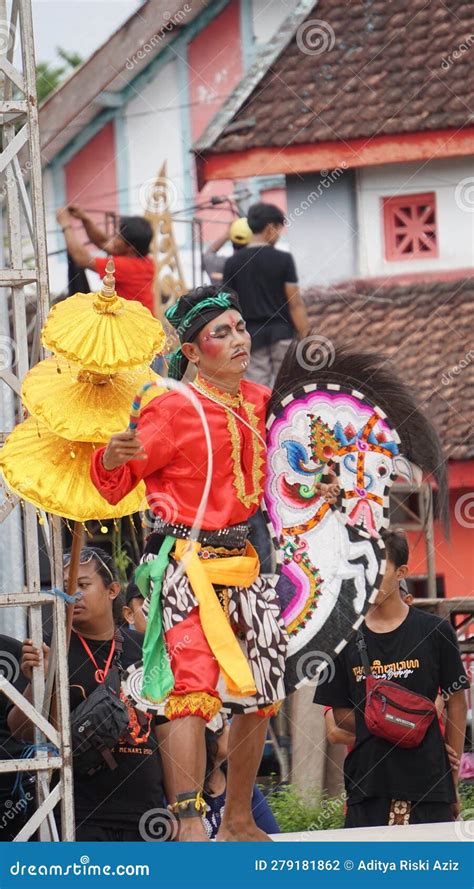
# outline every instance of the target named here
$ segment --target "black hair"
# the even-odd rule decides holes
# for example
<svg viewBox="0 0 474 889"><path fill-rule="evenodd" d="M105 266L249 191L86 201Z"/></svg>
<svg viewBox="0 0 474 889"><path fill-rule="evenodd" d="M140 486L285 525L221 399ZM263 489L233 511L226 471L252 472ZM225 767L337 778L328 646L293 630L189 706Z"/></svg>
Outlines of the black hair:
<svg viewBox="0 0 474 889"><path fill-rule="evenodd" d="M119 234L134 250L140 257L146 257L149 252L150 245L153 235L153 231L150 222L143 217L137 216L125 216L120 218L119 229Z"/></svg>
<svg viewBox="0 0 474 889"><path fill-rule="evenodd" d="M120 578L117 566L111 556L103 549L99 547L85 547L81 549L80 558L80 563L85 563L93 560L97 572L103 581L105 586L109 586L114 582L120 583ZM71 556L71 552L69 551L64 553L64 566L69 567Z"/></svg>
<svg viewBox="0 0 474 889"><path fill-rule="evenodd" d="M285 225L285 217L283 212L276 205L268 203L260 202L250 206L247 216L247 221L251 231L255 234L261 233L268 224Z"/></svg>
<svg viewBox="0 0 474 889"><path fill-rule="evenodd" d="M384 530L380 533L386 549L387 558L397 569L403 565L408 564L409 554L409 546L406 536L403 531L397 530Z"/></svg>

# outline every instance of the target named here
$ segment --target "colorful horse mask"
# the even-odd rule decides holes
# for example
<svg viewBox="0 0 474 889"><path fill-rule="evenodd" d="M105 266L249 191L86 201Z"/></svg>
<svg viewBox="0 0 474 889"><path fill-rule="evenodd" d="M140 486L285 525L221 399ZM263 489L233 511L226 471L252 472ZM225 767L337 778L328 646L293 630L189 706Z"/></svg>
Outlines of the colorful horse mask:
<svg viewBox="0 0 474 889"><path fill-rule="evenodd" d="M284 618L290 638L287 665L287 685L289 691L331 668L333 656L342 649L375 598L385 571L385 548L380 533L389 523L389 488L397 476L412 480L420 474L410 461L413 450L419 458L418 447L404 447L386 412L376 404L384 403L386 411L392 395L396 404L395 417L408 423L412 414L411 433L416 429L420 440L429 432L431 447L425 450L438 453L439 443L435 432L415 405L410 393L391 375L390 393L384 392L387 373L373 370L378 356L350 356L340 352L338 365L312 372L298 366L293 349L285 359L270 404L265 502L279 556L279 578L277 586ZM336 505L329 505L317 490L318 481L327 479L328 469L337 477L341 493ZM358 367L357 389L331 380L351 377L346 370L350 365ZM292 391L288 392L285 380L291 380ZM377 403L372 399L379 383ZM432 468L443 465L442 457Z"/></svg>

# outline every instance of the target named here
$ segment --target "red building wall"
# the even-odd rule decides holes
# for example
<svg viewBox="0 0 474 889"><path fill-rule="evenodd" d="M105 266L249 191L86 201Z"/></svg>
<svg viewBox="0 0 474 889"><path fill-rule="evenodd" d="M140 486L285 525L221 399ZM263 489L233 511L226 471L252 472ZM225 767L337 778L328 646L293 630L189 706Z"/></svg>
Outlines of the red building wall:
<svg viewBox="0 0 474 889"><path fill-rule="evenodd" d="M188 49L189 88L192 141L197 139L233 89L242 78L244 71L242 62L240 20L240 2L233 2L228 5L213 21L190 42ZM228 208L201 211L198 216L204 220L216 220L204 224L203 235L206 243L222 234L233 217ZM196 203L201 202L213 195L229 194L233 192L234 184L232 179L209 182L201 192L197 192L197 185L195 185L195 195Z"/></svg>
<svg viewBox="0 0 474 889"><path fill-rule="evenodd" d="M110 122L80 150L72 158L64 167L65 179L65 190L67 203L76 202L89 211L98 224L103 224L105 211L117 212L118 206L117 183L115 156L116 149L113 123ZM83 232L82 225L79 230Z"/></svg>
<svg viewBox="0 0 474 889"><path fill-rule="evenodd" d="M435 553L436 575L444 577L445 592L446 598L474 596L474 541L473 537L474 521L473 513L474 507L474 460L450 465L449 469L450 489L450 536L447 540L439 523L435 521ZM408 534L410 545L410 575L425 575L427 571L424 538L422 532L412 532Z"/></svg>

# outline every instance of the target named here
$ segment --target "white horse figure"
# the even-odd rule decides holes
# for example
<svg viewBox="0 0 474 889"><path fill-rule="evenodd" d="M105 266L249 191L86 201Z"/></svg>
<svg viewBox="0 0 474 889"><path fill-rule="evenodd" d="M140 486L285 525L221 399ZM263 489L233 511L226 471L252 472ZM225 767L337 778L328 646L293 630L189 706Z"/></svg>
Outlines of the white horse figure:
<svg viewBox="0 0 474 889"><path fill-rule="evenodd" d="M379 531L388 524L388 491L395 477L410 474L410 465L399 457L399 439L381 410L371 405L360 393L323 390L308 386L304 401L291 400L269 429L266 498L267 511L277 538L283 564L279 586L282 590L283 615L290 637L288 654L290 658L311 644L313 651L323 627L327 627L344 585L350 592L338 609L337 621L333 621L336 635L345 619L350 629L355 625L376 593L385 569L384 548ZM333 508L318 494L316 486L330 462L341 486L341 499ZM335 639L335 648L347 638L347 632L340 640ZM328 646L325 640L320 646L321 651L328 652ZM294 590L285 602L285 588Z"/></svg>

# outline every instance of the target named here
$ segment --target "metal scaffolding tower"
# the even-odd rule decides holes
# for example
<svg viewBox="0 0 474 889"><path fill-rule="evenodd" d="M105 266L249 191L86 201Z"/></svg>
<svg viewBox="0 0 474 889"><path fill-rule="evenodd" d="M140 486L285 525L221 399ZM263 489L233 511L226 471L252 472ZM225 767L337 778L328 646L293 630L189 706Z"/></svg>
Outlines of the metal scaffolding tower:
<svg viewBox="0 0 474 889"><path fill-rule="evenodd" d="M5 257L0 273L0 445L15 423L23 418L19 397L21 382L30 367L41 357L40 332L49 309L46 239L35 74L35 63L31 0L14 0L10 3L0 0L0 101L1 145L0 156L1 250ZM53 633L50 669L46 681L42 665L33 671L31 704L17 691L11 681L15 675L0 675L0 691L22 710L34 726L34 746L28 759L0 761L0 772L36 773L37 809L17 836L16 841L29 839L39 827L41 839L59 839L52 812L58 802L61 808L61 840L74 840L74 825L65 608L63 598L41 591L37 513L34 507L0 491L0 560L3 567L0 573L0 625L7 629L1 618L4 609L14 607L12 620L19 636L25 610L28 617L28 634L40 651L43 643L42 608L49 605L53 616ZM44 516L41 528L50 565L52 586L62 588L61 520ZM34 263L26 262L23 257L34 255ZM51 716L51 710L55 710L55 725Z"/></svg>

